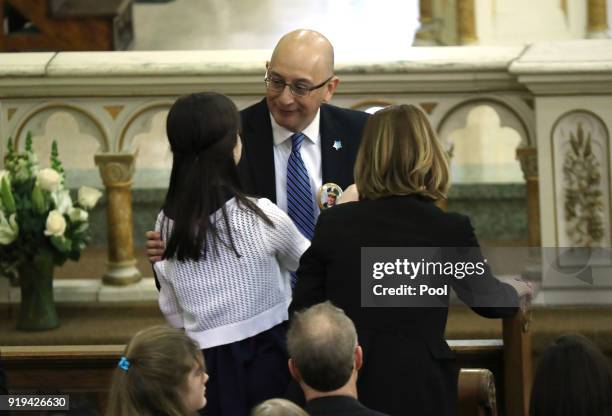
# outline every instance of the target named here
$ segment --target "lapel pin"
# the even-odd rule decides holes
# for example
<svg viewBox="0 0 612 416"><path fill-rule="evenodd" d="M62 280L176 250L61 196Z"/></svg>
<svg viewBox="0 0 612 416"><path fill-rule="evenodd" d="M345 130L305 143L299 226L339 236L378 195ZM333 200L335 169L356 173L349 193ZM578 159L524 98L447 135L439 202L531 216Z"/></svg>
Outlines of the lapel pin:
<svg viewBox="0 0 612 416"><path fill-rule="evenodd" d="M335 139L332 147L337 151L341 149L342 148L342 144L341 140L337 139Z"/></svg>

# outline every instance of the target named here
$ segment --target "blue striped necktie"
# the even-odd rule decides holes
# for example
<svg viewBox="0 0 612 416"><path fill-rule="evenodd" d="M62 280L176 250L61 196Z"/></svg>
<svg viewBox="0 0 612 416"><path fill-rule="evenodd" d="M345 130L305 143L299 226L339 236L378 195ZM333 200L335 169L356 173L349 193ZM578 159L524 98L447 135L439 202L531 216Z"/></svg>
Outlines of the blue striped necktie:
<svg viewBox="0 0 612 416"><path fill-rule="evenodd" d="M292 148L291 153L288 159L287 172L287 200L288 214L302 234L311 241L314 235L315 217L313 195L311 187L309 175L300 153L300 149L303 142L306 137L303 133L297 133L291 136L292 144Z"/></svg>
<svg viewBox="0 0 612 416"><path fill-rule="evenodd" d="M314 215L314 204L309 175L300 153L301 146L306 136L302 133L297 133L291 136L292 144L292 148L291 153L288 159L287 172L287 200L288 214L300 232L308 239L312 240L314 233L315 220ZM291 287L294 288L297 280L296 273L291 273Z"/></svg>

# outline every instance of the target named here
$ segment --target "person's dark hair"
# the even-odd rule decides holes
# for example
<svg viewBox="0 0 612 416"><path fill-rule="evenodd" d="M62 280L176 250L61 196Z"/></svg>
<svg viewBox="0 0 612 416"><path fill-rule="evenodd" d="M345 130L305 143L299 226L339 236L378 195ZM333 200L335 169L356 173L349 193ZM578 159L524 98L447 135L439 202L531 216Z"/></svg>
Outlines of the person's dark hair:
<svg viewBox="0 0 612 416"><path fill-rule="evenodd" d="M141 331L134 335L123 353L126 363L123 368L116 368L112 379L106 415L111 416L153 415L186 416L190 414L184 404L182 388L195 364L204 369L203 356L198 344L188 337L183 330L164 326L154 326Z"/></svg>
<svg viewBox="0 0 612 416"><path fill-rule="evenodd" d="M355 364L355 350L357 346L357 334L354 324L345 314L343 310L336 307L328 301L313 306L293 315L287 335L287 343L289 355L298 369L304 382L313 389L322 392L337 390L348 382Z"/></svg>
<svg viewBox="0 0 612 416"><path fill-rule="evenodd" d="M609 363L604 355L590 340L579 334L568 334L560 337L550 346L545 351L540 359L534 380L530 403L530 416L612 416L612 370Z"/></svg>
<svg viewBox="0 0 612 416"><path fill-rule="evenodd" d="M164 215L173 221L163 258L175 257L180 261L188 259L198 260L210 247L219 242L229 247L239 256L234 243L224 203L233 196L239 204L245 206L271 225L271 221L255 204L243 194L234 158L234 148L237 143L240 124L240 118L236 107L230 99L220 94L210 92L193 94L181 97L174 103L169 112L166 125L168 139L173 156L173 162L169 186L163 207ZM215 222L209 216L220 208L227 231L226 239L222 239L218 232ZM169 229L168 219L162 227L162 234Z"/></svg>

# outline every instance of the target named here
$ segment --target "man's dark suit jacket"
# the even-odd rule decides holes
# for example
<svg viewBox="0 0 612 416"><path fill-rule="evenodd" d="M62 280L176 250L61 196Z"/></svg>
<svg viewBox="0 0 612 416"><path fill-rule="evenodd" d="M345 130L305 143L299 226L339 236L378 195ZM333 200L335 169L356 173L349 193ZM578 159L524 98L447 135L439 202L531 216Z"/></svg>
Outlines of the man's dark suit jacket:
<svg viewBox="0 0 612 416"><path fill-rule="evenodd" d="M311 246L301 258L291 311L297 310L327 300L342 308L355 324L364 354L364 363L358 378L359 399L365 406L394 415L454 415L456 411L458 371L454 361L455 357L444 338L448 309L448 297L437 307L361 307L360 270L361 247L477 247L478 243L469 219L461 215L442 212L430 199L414 195L392 197L342 204L325 211L319 216ZM472 308L479 314L489 317L500 317L515 313L518 300L515 289L487 274L482 278L447 279L463 301L469 300L471 293L485 293L498 301L494 304L514 307L486 307Z"/></svg>
<svg viewBox="0 0 612 416"><path fill-rule="evenodd" d="M241 111L242 128L241 135L243 146L243 155L238 167L243 187L246 193L253 196L264 197L276 203L276 183L274 162L273 137L270 115L265 98L261 101ZM353 169L363 130L368 114L360 111L344 109L330 105L324 104L320 108L321 161L323 183L331 182L339 185L344 189L353 183ZM342 149L336 150L333 145L339 139Z"/></svg>
<svg viewBox="0 0 612 416"><path fill-rule="evenodd" d="M385 414L369 409L361 404L357 399L347 396L331 396L327 397L323 397L312 400L306 403L305 409L310 416L386 416Z"/></svg>

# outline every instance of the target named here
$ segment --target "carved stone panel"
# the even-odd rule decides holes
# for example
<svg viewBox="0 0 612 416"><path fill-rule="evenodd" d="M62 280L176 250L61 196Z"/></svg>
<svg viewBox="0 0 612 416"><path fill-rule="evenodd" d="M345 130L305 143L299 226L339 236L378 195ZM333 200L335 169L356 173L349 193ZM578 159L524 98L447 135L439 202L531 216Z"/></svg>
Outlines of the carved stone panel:
<svg viewBox="0 0 612 416"><path fill-rule="evenodd" d="M562 247L610 247L610 196L609 133L603 121L596 115L587 111L576 110L561 116L554 125L551 136L552 146L555 204L555 215L557 246Z"/></svg>

